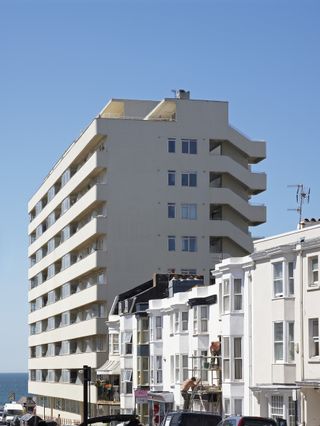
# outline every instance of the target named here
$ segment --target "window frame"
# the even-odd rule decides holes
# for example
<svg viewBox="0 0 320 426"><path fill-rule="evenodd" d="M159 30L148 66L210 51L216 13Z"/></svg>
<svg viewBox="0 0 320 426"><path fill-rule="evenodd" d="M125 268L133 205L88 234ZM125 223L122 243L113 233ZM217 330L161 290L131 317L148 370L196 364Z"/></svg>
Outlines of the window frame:
<svg viewBox="0 0 320 426"><path fill-rule="evenodd" d="M167 215L169 219L175 219L176 217L176 203L167 203Z"/></svg>
<svg viewBox="0 0 320 426"><path fill-rule="evenodd" d="M273 297L275 298L279 298L284 296L284 262L282 261L272 262L273 274ZM275 269L279 266L281 266L281 272L277 270ZM278 272L279 273L280 272L280 276L278 278L277 273ZM278 288L276 287L281 286Z"/></svg>
<svg viewBox="0 0 320 426"><path fill-rule="evenodd" d="M195 203L181 203L180 210L181 219L186 220L197 220L197 204Z"/></svg>
<svg viewBox="0 0 320 426"><path fill-rule="evenodd" d="M309 336L309 359L319 359L320 355L320 345L319 341L320 339L319 334L320 336L319 329L319 318L309 318L308 320Z"/></svg>
<svg viewBox="0 0 320 426"><path fill-rule="evenodd" d="M311 288L315 288L319 287L319 257L318 255L315 255L308 257L308 287ZM316 262L316 268L312 265L315 260ZM316 280L315 278L316 275Z"/></svg>
<svg viewBox="0 0 320 426"><path fill-rule="evenodd" d="M171 252L177 251L176 250L176 236L173 235L169 235L167 241L168 247L168 251Z"/></svg>
<svg viewBox="0 0 320 426"><path fill-rule="evenodd" d="M167 147L168 153L175 153L176 151L176 138L168 138L167 143Z"/></svg>
<svg viewBox="0 0 320 426"><path fill-rule="evenodd" d="M184 171L186 172L181 172L181 186L186 187L197 187L197 172L195 171Z"/></svg>
<svg viewBox="0 0 320 426"><path fill-rule="evenodd" d="M182 236L181 239L181 251L184 252L197 252L197 237L195 236Z"/></svg>
<svg viewBox="0 0 320 426"><path fill-rule="evenodd" d="M175 186L176 184L176 171L174 170L168 170L167 180L168 186Z"/></svg>
<svg viewBox="0 0 320 426"><path fill-rule="evenodd" d="M197 139L192 139L184 138L182 139L181 140L181 153L183 154L187 154L196 155L198 150L197 148L198 143Z"/></svg>

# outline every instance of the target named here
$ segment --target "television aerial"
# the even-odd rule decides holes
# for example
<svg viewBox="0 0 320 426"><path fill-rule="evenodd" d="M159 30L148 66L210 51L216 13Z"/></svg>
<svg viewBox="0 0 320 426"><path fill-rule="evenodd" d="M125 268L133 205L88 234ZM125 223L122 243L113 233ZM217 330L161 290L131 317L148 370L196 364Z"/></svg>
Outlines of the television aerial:
<svg viewBox="0 0 320 426"><path fill-rule="evenodd" d="M292 209L287 209L289 210L298 212L299 216L299 226L300 226L302 219L302 214L303 206L304 202L309 203L310 199L310 188L306 188L303 184L297 184L295 185L288 185L288 187L296 187L296 201L298 205L296 208Z"/></svg>

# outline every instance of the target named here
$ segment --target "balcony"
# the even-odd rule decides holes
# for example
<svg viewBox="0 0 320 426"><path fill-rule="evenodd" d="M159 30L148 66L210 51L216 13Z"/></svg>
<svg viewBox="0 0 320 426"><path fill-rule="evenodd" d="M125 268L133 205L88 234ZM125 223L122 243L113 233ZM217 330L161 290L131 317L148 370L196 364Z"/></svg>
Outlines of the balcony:
<svg viewBox="0 0 320 426"><path fill-rule="evenodd" d="M245 220L249 222L249 226L255 226L266 222L266 206L262 205L254 205L250 203L235 193L235 192L228 188L220 188L210 187L210 195L215 205L221 205L219 206L227 205L242 215Z"/></svg>

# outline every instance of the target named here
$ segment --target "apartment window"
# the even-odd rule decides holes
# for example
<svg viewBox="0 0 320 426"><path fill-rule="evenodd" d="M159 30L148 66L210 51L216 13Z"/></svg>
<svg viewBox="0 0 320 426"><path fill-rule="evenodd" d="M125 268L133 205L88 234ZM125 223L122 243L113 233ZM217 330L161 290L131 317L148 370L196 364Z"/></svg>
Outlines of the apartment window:
<svg viewBox="0 0 320 426"><path fill-rule="evenodd" d="M197 140L195 139L182 139L182 153L191 154L197 154Z"/></svg>
<svg viewBox="0 0 320 426"><path fill-rule="evenodd" d="M47 351L46 356L54 356L55 354L55 347L54 343L50 343L49 342Z"/></svg>
<svg viewBox="0 0 320 426"><path fill-rule="evenodd" d="M284 337L283 322L275 322L274 325L274 358L276 362L279 361L283 361L284 359L284 353L283 349L284 345Z"/></svg>
<svg viewBox="0 0 320 426"><path fill-rule="evenodd" d="M183 354L181 355L182 373L182 381L184 381L189 378L188 363L188 356L187 354Z"/></svg>
<svg viewBox="0 0 320 426"><path fill-rule="evenodd" d="M36 263L40 261L42 258L42 249L40 249L36 251L36 257L35 261Z"/></svg>
<svg viewBox="0 0 320 426"><path fill-rule="evenodd" d="M155 356L155 362L156 380L156 384L160 384L163 382L162 365L162 356Z"/></svg>
<svg viewBox="0 0 320 426"><path fill-rule="evenodd" d="M293 296L294 294L294 262L289 262L288 265L288 294L289 296Z"/></svg>
<svg viewBox="0 0 320 426"><path fill-rule="evenodd" d="M284 410L284 399L282 395L271 395L270 412L270 417L274 418L275 419L278 417L283 418Z"/></svg>
<svg viewBox="0 0 320 426"><path fill-rule="evenodd" d="M35 304L36 310L41 309L43 306L43 301L42 297L38 297L36 300Z"/></svg>
<svg viewBox="0 0 320 426"><path fill-rule="evenodd" d="M205 306L195 306L193 309L193 332L194 334L203 333L207 333L208 331L208 315L209 313L208 306L204 305Z"/></svg>
<svg viewBox="0 0 320 426"><path fill-rule="evenodd" d="M70 383L70 370L63 369L62 372L61 377L61 381L64 383Z"/></svg>
<svg viewBox="0 0 320 426"><path fill-rule="evenodd" d="M149 381L149 357L137 357L137 381L138 385L143 386L148 385Z"/></svg>
<svg viewBox="0 0 320 426"><path fill-rule="evenodd" d="M181 184L182 186L195 187L197 186L197 173L195 172L183 172L181 175Z"/></svg>
<svg viewBox="0 0 320 426"><path fill-rule="evenodd" d="M47 249L48 253L52 252L55 248L55 239L53 238L49 240L47 244Z"/></svg>
<svg viewBox="0 0 320 426"><path fill-rule="evenodd" d="M156 316L155 319L155 336L156 340L161 340L162 338L162 317L160 316Z"/></svg>
<svg viewBox="0 0 320 426"><path fill-rule="evenodd" d="M71 176L71 174L70 169L68 169L62 174L61 179L61 185L63 186L70 180Z"/></svg>
<svg viewBox="0 0 320 426"><path fill-rule="evenodd" d="M228 398L224 398L224 413L225 417L230 416L231 412L230 405L230 399Z"/></svg>
<svg viewBox="0 0 320 426"><path fill-rule="evenodd" d="M48 279L52 278L55 274L55 266L56 265L52 264L48 266L47 273L47 279Z"/></svg>
<svg viewBox="0 0 320 426"><path fill-rule="evenodd" d="M234 399L234 410L233 410L235 415L237 416L241 416L242 414L242 399Z"/></svg>
<svg viewBox="0 0 320 426"><path fill-rule="evenodd" d="M273 263L273 285L274 297L283 297L283 263L281 262L275 262L277 263Z"/></svg>
<svg viewBox="0 0 320 426"><path fill-rule="evenodd" d="M121 333L122 345L122 354L125 355L131 355L132 353L132 332L130 331L125 332Z"/></svg>
<svg viewBox="0 0 320 426"><path fill-rule="evenodd" d="M37 321L35 325L35 334L38 334L42 332L42 323L41 321Z"/></svg>
<svg viewBox="0 0 320 426"><path fill-rule="evenodd" d="M168 207L167 205L168 211L168 218L175 218L176 216L176 210L175 203L168 203Z"/></svg>
<svg viewBox="0 0 320 426"><path fill-rule="evenodd" d="M222 337L222 351L223 373L223 377L224 381L231 380L242 380L243 375L242 371L243 367L242 356L242 337Z"/></svg>
<svg viewBox="0 0 320 426"><path fill-rule="evenodd" d="M68 268L71 264L71 255L72 254L68 253L67 254L63 256L61 260L62 264L62 269L64 269Z"/></svg>
<svg viewBox="0 0 320 426"><path fill-rule="evenodd" d="M157 340L161 340L162 338L162 317L160 316L154 316L156 317L151 317L151 323L152 325L150 331L150 337L151 341Z"/></svg>
<svg viewBox="0 0 320 426"><path fill-rule="evenodd" d="M119 334L115 333L117 334L109 334L109 353L112 354L119 354Z"/></svg>
<svg viewBox="0 0 320 426"><path fill-rule="evenodd" d="M319 322L318 318L312 318L314 319L309 319L309 356L310 358L315 357L319 357Z"/></svg>
<svg viewBox="0 0 320 426"><path fill-rule="evenodd" d="M175 138L172 138L168 139L168 152L171 153L175 153L176 151L176 140Z"/></svg>
<svg viewBox="0 0 320 426"><path fill-rule="evenodd" d="M242 280L240 279L234 279L233 285L234 283L233 290L233 310L236 311L241 311L242 309Z"/></svg>
<svg viewBox="0 0 320 426"><path fill-rule="evenodd" d="M184 312L181 312L181 327L182 331L187 331L188 329L188 311Z"/></svg>
<svg viewBox="0 0 320 426"><path fill-rule="evenodd" d="M70 282L66 283L62 285L62 290L61 294L62 298L63 299L70 296L71 294L71 286Z"/></svg>
<svg viewBox="0 0 320 426"><path fill-rule="evenodd" d="M49 214L47 220L47 225L48 227L52 226L55 222L56 221L55 212L53 212Z"/></svg>
<svg viewBox="0 0 320 426"><path fill-rule="evenodd" d="M168 173L168 185L171 186L175 186L176 180L176 172L173 170L169 170Z"/></svg>
<svg viewBox="0 0 320 426"><path fill-rule="evenodd" d="M149 318L147 317L141 317L138 319L137 326L137 338L138 344L142 344L150 342L149 341Z"/></svg>
<svg viewBox="0 0 320 426"><path fill-rule="evenodd" d="M122 381L121 386L121 392L125 394L132 394L132 389L133 391L132 384L132 374L133 370L131 369L125 369L121 371L121 377Z"/></svg>
<svg viewBox="0 0 320 426"><path fill-rule="evenodd" d="M36 327L35 322L34 324L30 324L30 335L32 335L36 334Z"/></svg>
<svg viewBox="0 0 320 426"><path fill-rule="evenodd" d="M41 211L42 209L42 202L41 200L37 202L35 208L35 212L37 216Z"/></svg>
<svg viewBox="0 0 320 426"><path fill-rule="evenodd" d="M62 229L61 232L61 242L63 242L70 238L71 234L71 232L70 225L68 225Z"/></svg>
<svg viewBox="0 0 320 426"><path fill-rule="evenodd" d="M41 382L42 380L42 370L36 370L36 380L37 382Z"/></svg>
<svg viewBox="0 0 320 426"><path fill-rule="evenodd" d="M294 323L293 321L289 321L287 324L287 358L288 362L293 362L295 358L294 345L295 345L294 340Z"/></svg>
<svg viewBox="0 0 320 426"><path fill-rule="evenodd" d="M47 378L47 382L55 382L55 370L48 370Z"/></svg>
<svg viewBox="0 0 320 426"><path fill-rule="evenodd" d="M36 231L36 238L38 238L42 235L43 231L42 224L41 224L37 226Z"/></svg>
<svg viewBox="0 0 320 426"><path fill-rule="evenodd" d="M183 219L196 220L197 218L197 204L181 204L181 218Z"/></svg>
<svg viewBox="0 0 320 426"><path fill-rule="evenodd" d="M274 358L275 362L289 362L289 363L294 361L294 321L278 321L274 323Z"/></svg>
<svg viewBox="0 0 320 426"><path fill-rule="evenodd" d="M67 339L66 341L62 341L61 343L61 347L60 354L62 355L66 355L70 354L70 343Z"/></svg>
<svg viewBox="0 0 320 426"><path fill-rule="evenodd" d="M61 204L61 214L65 213L70 207L71 206L70 202L70 198L68 197L64 199Z"/></svg>
<svg viewBox="0 0 320 426"><path fill-rule="evenodd" d="M105 273L102 272L98 274L97 279L97 284L106 284L106 280Z"/></svg>
<svg viewBox="0 0 320 426"><path fill-rule="evenodd" d="M178 311L174 313L174 329L175 333L178 333L179 331L179 311Z"/></svg>
<svg viewBox="0 0 320 426"><path fill-rule="evenodd" d="M42 349L41 345L37 346L36 347L36 352L35 350L36 358L41 358L42 356Z"/></svg>
<svg viewBox="0 0 320 426"><path fill-rule="evenodd" d="M61 324L62 326L66 326L70 325L70 313L68 310L67 312L63 312L61 315Z"/></svg>
<svg viewBox="0 0 320 426"><path fill-rule="evenodd" d="M319 273L318 260L318 256L314 256L309 259L309 286L318 286L319 284L318 277Z"/></svg>
<svg viewBox="0 0 320 426"><path fill-rule="evenodd" d="M288 399L288 410L289 420L288 425L291 426L296 426L296 406L295 402L291 396L289 396Z"/></svg>
<svg viewBox="0 0 320 426"><path fill-rule="evenodd" d="M53 316L54 317L50 317L48 318L48 322L47 329L48 331L56 329L55 328L55 317Z"/></svg>
<svg viewBox="0 0 320 426"><path fill-rule="evenodd" d="M181 239L182 251L187 252L196 252L197 250L197 237L193 236L183 236Z"/></svg>
<svg viewBox="0 0 320 426"><path fill-rule="evenodd" d="M177 354L175 356L175 383L179 383L180 381L180 356L181 355Z"/></svg>
<svg viewBox="0 0 320 426"><path fill-rule="evenodd" d="M222 289L222 299L223 313L231 312L230 311L230 281L228 280L223 280Z"/></svg>
<svg viewBox="0 0 320 426"><path fill-rule="evenodd" d="M54 198L55 194L55 187L53 186L50 188L49 189L47 194L48 202L52 200Z"/></svg>
<svg viewBox="0 0 320 426"><path fill-rule="evenodd" d="M168 251L175 251L176 249L176 237L174 236L168 236Z"/></svg>
<svg viewBox="0 0 320 426"><path fill-rule="evenodd" d="M242 338L240 337L234 337L233 340L233 347L234 367L234 379L237 380L241 380L242 378Z"/></svg>
<svg viewBox="0 0 320 426"><path fill-rule="evenodd" d="M223 343L222 347L223 361L223 378L226 382L226 380L230 380L230 346L229 337L223 337L222 341Z"/></svg>

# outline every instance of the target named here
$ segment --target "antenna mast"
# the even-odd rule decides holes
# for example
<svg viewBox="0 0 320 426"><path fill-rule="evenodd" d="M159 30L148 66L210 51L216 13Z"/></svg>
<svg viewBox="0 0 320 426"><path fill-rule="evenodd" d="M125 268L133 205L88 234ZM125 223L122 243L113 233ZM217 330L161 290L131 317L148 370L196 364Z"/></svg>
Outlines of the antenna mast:
<svg viewBox="0 0 320 426"><path fill-rule="evenodd" d="M289 210L298 212L299 216L299 227L300 229L302 218L302 214L303 206L304 202L305 202L309 203L310 197L310 188L306 188L303 184L299 184L295 185L288 185L288 187L295 187L297 188L296 193L296 201L298 205L297 208L293 209L287 209Z"/></svg>

